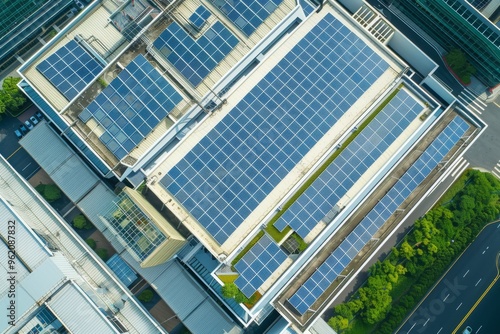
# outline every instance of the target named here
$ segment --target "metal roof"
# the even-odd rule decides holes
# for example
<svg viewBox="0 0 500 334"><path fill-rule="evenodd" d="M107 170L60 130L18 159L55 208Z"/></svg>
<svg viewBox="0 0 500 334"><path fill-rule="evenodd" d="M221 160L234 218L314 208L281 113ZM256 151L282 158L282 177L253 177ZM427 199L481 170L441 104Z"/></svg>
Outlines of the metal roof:
<svg viewBox="0 0 500 334"><path fill-rule="evenodd" d="M63 253L70 263L74 262L79 273L85 276L92 281L94 286L103 287L99 294L94 293L93 299L101 308L113 310L114 315L131 334L153 333L165 333L165 331L152 317L132 296L129 290L124 287L122 283L115 279L105 264L98 258L72 229L41 197L7 162L4 158L0 156L0 194L13 208L21 218L40 234L49 238L54 245ZM0 298L0 306L3 307L2 301ZM122 299L128 300L123 304Z"/></svg>
<svg viewBox="0 0 500 334"><path fill-rule="evenodd" d="M99 216L106 210L109 208L110 203L112 203L117 197L104 183L100 182L88 193L77 203L77 206L100 231L107 229L107 226L104 224Z"/></svg>
<svg viewBox="0 0 500 334"><path fill-rule="evenodd" d="M228 333L235 334L242 333L241 329L215 302L208 294L191 276L181 265L178 261L174 260L168 262L151 268L141 268L128 252L123 252L122 256L134 269L152 285L161 297L177 315L180 319L193 334L218 333Z"/></svg>
<svg viewBox="0 0 500 334"><path fill-rule="evenodd" d="M44 120L19 141L20 143L34 159L48 174L51 178L73 202L78 202L84 195L90 191L99 180L95 175L67 145L50 127Z"/></svg>
<svg viewBox="0 0 500 334"><path fill-rule="evenodd" d="M92 302L89 298L77 285L70 283L61 288L47 303L50 309L63 324L74 334L88 334L90 328L93 333L105 334L110 333L119 333L116 329L99 309Z"/></svg>

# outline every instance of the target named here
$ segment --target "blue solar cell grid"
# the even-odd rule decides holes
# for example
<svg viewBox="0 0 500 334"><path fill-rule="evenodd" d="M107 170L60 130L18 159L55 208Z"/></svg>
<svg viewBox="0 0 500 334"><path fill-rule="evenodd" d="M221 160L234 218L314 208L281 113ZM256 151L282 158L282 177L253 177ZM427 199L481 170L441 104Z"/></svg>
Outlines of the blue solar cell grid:
<svg viewBox="0 0 500 334"><path fill-rule="evenodd" d="M265 235L235 264L235 269L239 272L240 276L236 279L235 283L242 292L249 298L257 291L260 287L285 260L287 256L273 240L269 236Z"/></svg>
<svg viewBox="0 0 500 334"><path fill-rule="evenodd" d="M284 0L211 0L212 3L232 22L244 33L249 36L269 17Z"/></svg>
<svg viewBox="0 0 500 334"><path fill-rule="evenodd" d="M226 57L239 42L238 38L231 33L220 21L217 21L196 40L183 29L178 23L174 22L168 26L166 30L152 43L180 73L194 86L198 86L205 77L209 75L214 68Z"/></svg>
<svg viewBox="0 0 500 334"><path fill-rule="evenodd" d="M56 87L68 100L72 100L81 91L96 77L103 68L102 64L100 63L79 44L74 40L72 40L58 50L53 54L36 66L36 69Z"/></svg>
<svg viewBox="0 0 500 334"><path fill-rule="evenodd" d="M291 227L304 239L317 224L347 192L352 186L395 140L424 108L409 94L404 90L400 90L363 131L351 142L327 168L308 188L286 212L278 219L274 225L280 232L287 226Z"/></svg>
<svg viewBox="0 0 500 334"><path fill-rule="evenodd" d="M107 264L110 268L115 274L127 287L131 285L138 277L135 271L117 254L114 254L107 262Z"/></svg>
<svg viewBox="0 0 500 334"><path fill-rule="evenodd" d="M335 123L387 68L388 64L330 14L327 14L221 121L175 166L166 175L161 182L205 228L221 245L256 207L296 165ZM344 52L350 53L352 67L339 59ZM353 42L345 49L339 45L346 37ZM311 56L319 53L320 48L324 53L319 57Z"/></svg>
<svg viewBox="0 0 500 334"><path fill-rule="evenodd" d="M138 55L95 99L80 113L79 118L86 123L91 117L100 124L105 131L98 139L120 160L139 144L175 107L183 98L178 92L146 59L143 55Z"/></svg>
<svg viewBox="0 0 500 334"><path fill-rule="evenodd" d="M456 116L449 125L445 128L379 202L362 220L358 225L332 253L313 274L297 291L289 300L290 304L302 315L309 309L352 260L362 248L402 203L429 174L449 152L470 127L461 117ZM422 169L423 165L428 168Z"/></svg>
<svg viewBox="0 0 500 334"><path fill-rule="evenodd" d="M189 18L189 20L197 29L201 29L204 24L206 21L211 15L211 13L203 6L199 6L195 11Z"/></svg>

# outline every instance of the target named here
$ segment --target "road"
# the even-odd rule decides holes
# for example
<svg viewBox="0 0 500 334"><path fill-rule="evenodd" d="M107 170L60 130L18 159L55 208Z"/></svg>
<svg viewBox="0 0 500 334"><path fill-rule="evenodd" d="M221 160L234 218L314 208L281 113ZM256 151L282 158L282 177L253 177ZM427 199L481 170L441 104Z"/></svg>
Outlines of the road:
<svg viewBox="0 0 500 334"><path fill-rule="evenodd" d="M464 329L467 324L462 321L472 307L498 275L497 260L500 249L500 221L486 227L431 291L403 325L397 333L401 334L416 333L452 333L456 328L460 331Z"/></svg>
<svg viewBox="0 0 500 334"><path fill-rule="evenodd" d="M500 297L500 283L497 281L490 291L486 295L482 301L478 305L464 323L463 326L469 326L473 329L473 333L477 333L486 334L499 332L498 318L500 314L498 310L498 301Z"/></svg>

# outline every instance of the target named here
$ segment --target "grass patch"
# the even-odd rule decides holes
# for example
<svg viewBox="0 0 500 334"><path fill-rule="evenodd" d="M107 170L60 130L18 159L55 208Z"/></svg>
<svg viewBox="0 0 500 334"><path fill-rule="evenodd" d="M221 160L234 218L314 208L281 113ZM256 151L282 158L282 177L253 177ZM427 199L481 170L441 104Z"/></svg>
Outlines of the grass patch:
<svg viewBox="0 0 500 334"><path fill-rule="evenodd" d="M395 96L403 86L402 83L398 88L387 97L379 106L344 142L339 149L336 150L311 176L293 195L283 206L281 210L271 219L267 225L266 229L273 238L279 243L290 229L288 226L281 234L273 225L282 215L305 191L334 160L359 134L379 113ZM271 233L273 229L278 233Z"/></svg>
<svg viewBox="0 0 500 334"><path fill-rule="evenodd" d="M233 260L231 263L232 266L234 267L234 266L249 250L251 248L257 243L264 234L264 231L260 231L247 245Z"/></svg>
<svg viewBox="0 0 500 334"><path fill-rule="evenodd" d="M275 220L271 222L273 223L272 224L270 223L267 225L265 229L270 236L278 243L288 234L291 229L291 227L287 225L283 231L284 232L279 232L273 225L276 220Z"/></svg>
<svg viewBox="0 0 500 334"><path fill-rule="evenodd" d="M229 283L233 283L238 277L240 275L234 274L228 274L226 275L222 274L218 274L217 277L225 284Z"/></svg>
<svg viewBox="0 0 500 334"><path fill-rule="evenodd" d="M97 80L97 81L101 87L102 88L104 89L105 88L109 85L108 84L104 79L105 78L99 77Z"/></svg>
<svg viewBox="0 0 500 334"><path fill-rule="evenodd" d="M249 309L251 309L257 302L263 296L257 291L249 298L248 302L245 302L244 305Z"/></svg>
<svg viewBox="0 0 500 334"><path fill-rule="evenodd" d="M301 252L303 252L308 246L308 245L298 234L294 232L291 236L294 239L298 242L299 246L298 250Z"/></svg>
<svg viewBox="0 0 500 334"><path fill-rule="evenodd" d="M437 207L445 205L453 200L457 193L461 191L465 186L470 177L470 170L466 170L449 188L446 192L439 200L434 207Z"/></svg>

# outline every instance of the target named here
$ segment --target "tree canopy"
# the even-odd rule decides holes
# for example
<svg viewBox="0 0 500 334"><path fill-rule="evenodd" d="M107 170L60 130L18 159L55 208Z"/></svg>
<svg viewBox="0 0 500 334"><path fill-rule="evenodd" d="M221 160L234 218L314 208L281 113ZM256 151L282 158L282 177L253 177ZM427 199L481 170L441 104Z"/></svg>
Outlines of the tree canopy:
<svg viewBox="0 0 500 334"><path fill-rule="evenodd" d="M19 89L17 85L21 79L13 77L8 77L3 80L2 87L0 91L0 116L7 111L11 112L12 114L16 114L21 111L25 104L26 104L27 100L23 92Z"/></svg>

